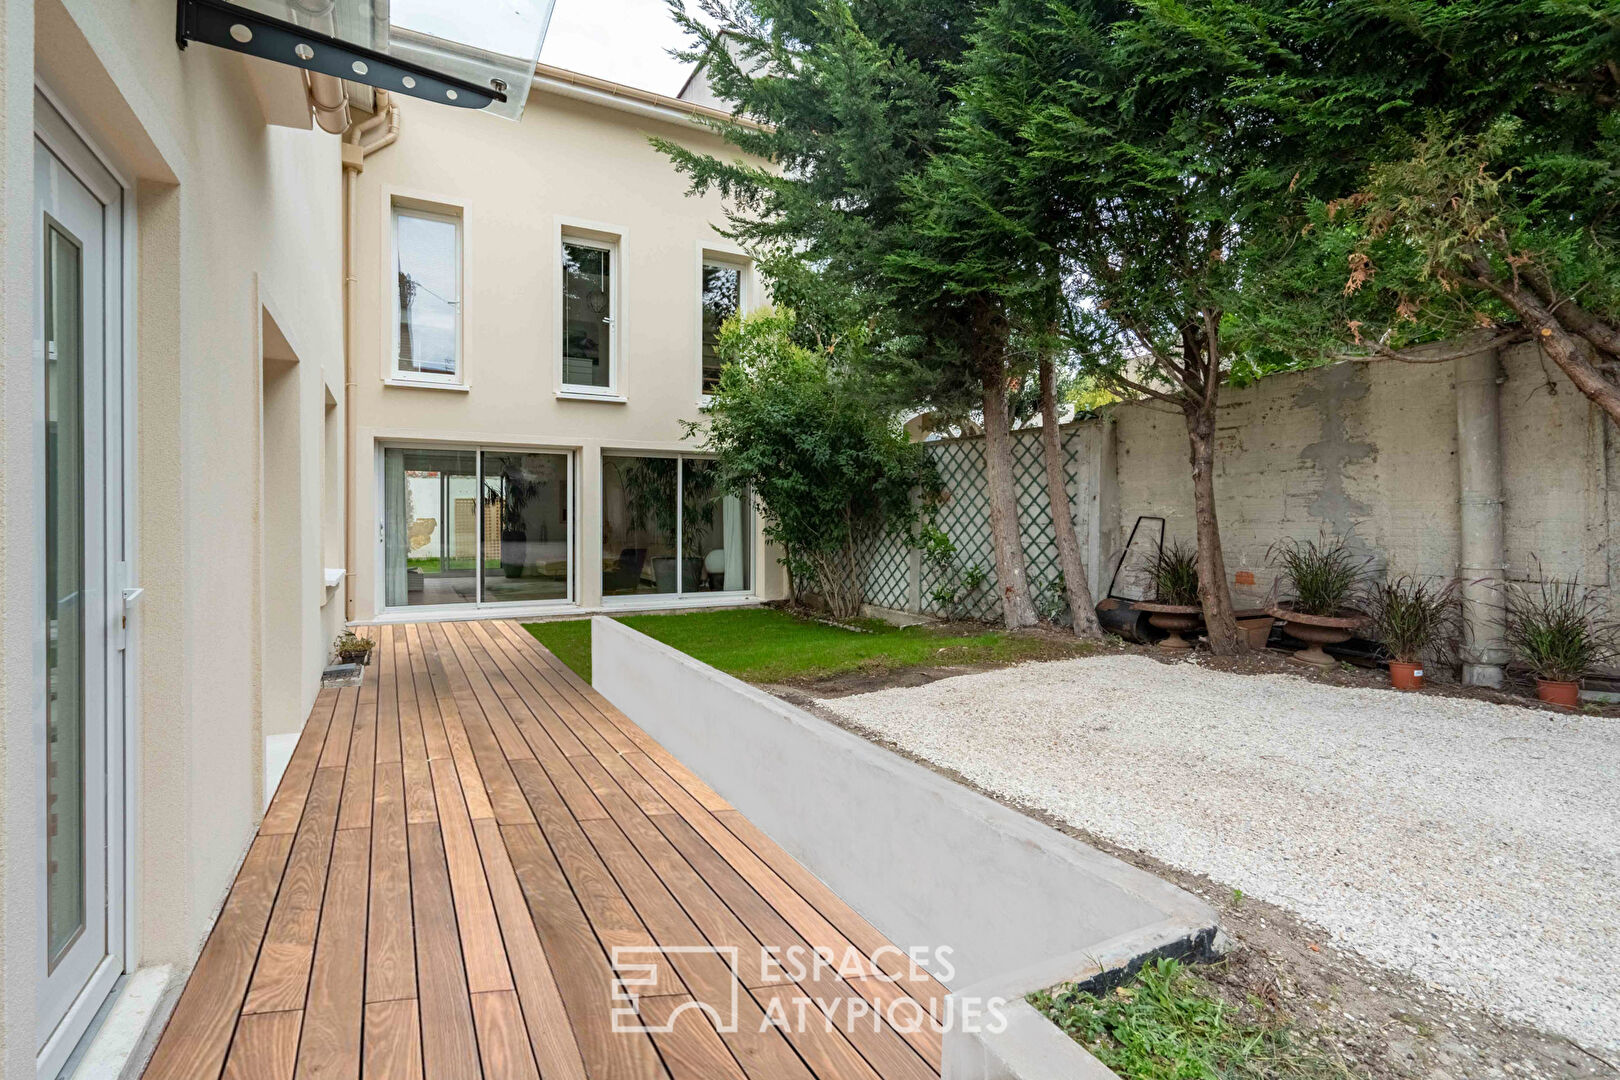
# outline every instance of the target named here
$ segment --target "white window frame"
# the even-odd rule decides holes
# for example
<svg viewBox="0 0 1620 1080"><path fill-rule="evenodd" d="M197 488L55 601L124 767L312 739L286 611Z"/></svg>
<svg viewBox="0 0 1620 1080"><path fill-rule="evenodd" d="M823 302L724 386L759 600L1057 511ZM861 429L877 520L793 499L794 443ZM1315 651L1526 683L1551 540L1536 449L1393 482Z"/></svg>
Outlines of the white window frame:
<svg viewBox="0 0 1620 1080"><path fill-rule="evenodd" d="M581 535L580 518L580 446L449 442L415 439L379 439L374 445L375 496L377 512L377 532L374 553L375 611L384 616L408 615L430 617L472 612L497 611L509 612L571 610L579 605ZM480 568L474 568L475 600L471 603L391 606L386 603L386 534L388 510L386 503L385 451L392 449L450 450L475 454L475 486L480 504L475 523L475 547ZM482 506L485 453L523 453L563 455L567 462L567 500L570 519L567 546L567 596L544 600L488 601L484 600L481 564L486 536Z"/></svg>
<svg viewBox="0 0 1620 1080"><path fill-rule="evenodd" d="M555 395L558 399L619 403L627 402L627 356L626 273L628 262L629 239L627 230L611 224L558 217L553 235L553 308L551 353L553 358ZM608 386L604 387L570 383L565 380L564 345L563 262L565 243L610 252L609 325L610 329Z"/></svg>
<svg viewBox="0 0 1620 1080"><path fill-rule="evenodd" d="M753 260L738 248L727 246L716 246L714 242L701 240L696 245L694 292L693 369L695 400L700 407L708 405L712 397L703 390L703 268L709 264L732 266L741 271L739 294L739 312L746 315L756 309L760 290L756 286Z"/></svg>
<svg viewBox="0 0 1620 1080"><path fill-rule="evenodd" d="M389 201L389 259L384 275L384 290L388 298L385 310L390 326L388 337L390 345L386 381L394 385L417 385L443 387L462 387L466 386L465 340L465 219L460 207L429 203L391 194ZM398 222L401 215L453 224L455 228L456 244L456 296L453 303L456 313L455 372L448 374L402 370L399 361L399 296L397 272L398 260Z"/></svg>
<svg viewBox="0 0 1620 1080"><path fill-rule="evenodd" d="M703 389L703 336L704 302L703 273L707 267L712 266L734 269L739 273L738 303L737 308L739 314L748 314L752 309L752 263L747 257L739 253L700 247L697 267L696 292L696 324L695 343L698 401L705 405L710 399L710 395Z"/></svg>

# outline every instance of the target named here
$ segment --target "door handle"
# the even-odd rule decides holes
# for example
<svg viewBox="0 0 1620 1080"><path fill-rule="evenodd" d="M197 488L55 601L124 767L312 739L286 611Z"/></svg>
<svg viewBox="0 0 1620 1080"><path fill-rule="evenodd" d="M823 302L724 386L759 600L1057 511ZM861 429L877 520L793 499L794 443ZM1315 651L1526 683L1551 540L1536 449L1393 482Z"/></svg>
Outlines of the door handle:
<svg viewBox="0 0 1620 1080"><path fill-rule="evenodd" d="M143 587L126 587L121 590L122 607L119 616L119 624L117 636L117 649L122 650L127 649L129 634L129 610L143 596L145 591Z"/></svg>

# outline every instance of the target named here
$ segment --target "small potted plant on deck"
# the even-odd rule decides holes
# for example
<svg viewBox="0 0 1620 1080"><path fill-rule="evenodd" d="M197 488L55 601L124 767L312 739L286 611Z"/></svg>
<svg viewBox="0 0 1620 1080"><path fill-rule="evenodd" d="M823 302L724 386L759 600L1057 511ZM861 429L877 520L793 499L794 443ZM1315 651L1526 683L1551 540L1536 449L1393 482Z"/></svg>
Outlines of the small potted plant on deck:
<svg viewBox="0 0 1620 1080"><path fill-rule="evenodd" d="M1453 581L1438 584L1403 575L1375 587L1369 597L1369 635L1384 647L1392 685L1399 690L1418 690L1425 685L1423 661L1446 662L1460 636L1462 627L1457 583Z"/></svg>
<svg viewBox="0 0 1620 1080"><path fill-rule="evenodd" d="M1282 571L1277 582L1292 591L1292 599L1274 603L1268 612L1286 623L1286 632L1310 646L1293 654L1294 661L1325 668L1335 663L1322 646L1348 641L1368 620L1361 608L1369 560L1353 553L1342 539L1323 536L1317 541L1284 540L1272 545L1267 554L1268 562Z"/></svg>
<svg viewBox="0 0 1620 1080"><path fill-rule="evenodd" d="M334 640L334 653L339 663L356 663L362 665L368 664L376 643L371 639L358 636L352 631L346 631Z"/></svg>
<svg viewBox="0 0 1620 1080"><path fill-rule="evenodd" d="M1133 607L1148 613L1149 624L1167 632L1167 637L1158 643L1161 648L1176 650L1190 649L1193 645L1181 635L1197 629L1201 622L1202 612L1198 594L1199 578L1195 550L1176 542L1168 547L1161 546L1154 557L1146 566L1146 574L1153 587L1155 598L1151 601L1135 601Z"/></svg>
<svg viewBox="0 0 1620 1080"><path fill-rule="evenodd" d="M1606 610L1598 594L1580 588L1576 581L1542 580L1534 587L1516 584L1506 586L1505 631L1508 646L1535 677L1540 701L1570 709L1579 706L1580 680L1588 670L1617 657L1620 626L1606 618Z"/></svg>

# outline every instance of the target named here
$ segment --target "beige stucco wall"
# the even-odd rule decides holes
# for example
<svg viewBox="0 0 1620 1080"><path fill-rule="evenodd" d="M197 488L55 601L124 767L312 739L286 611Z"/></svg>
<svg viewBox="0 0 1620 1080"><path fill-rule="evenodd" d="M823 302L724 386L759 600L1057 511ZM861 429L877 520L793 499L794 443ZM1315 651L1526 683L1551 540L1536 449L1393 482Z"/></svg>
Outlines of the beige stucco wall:
<svg viewBox="0 0 1620 1080"><path fill-rule="evenodd" d="M322 581L322 522L341 495L323 484L323 415L328 394L342 401L340 171L337 138L317 131L267 127L239 56L203 46L175 47L173 0L6 0L1 9L4 126L0 181L3 192L4 315L0 319L0 459L0 546L16 555L0 562L5 665L0 665L0 766L5 778L0 814L0 1078L33 1077L38 876L34 863L43 770L35 733L41 667L27 664L44 639L32 598L42 576L29 553L38 516L32 480L42 466L32 424L39 388L32 346L32 87L36 73L129 185L135 209L133 296L135 459L129 463L137 583L147 588L135 622L136 812L132 875L135 936L128 946L132 961L187 963L199 947L262 811L264 735L298 730L316 690L328 643L341 624L341 603L328 600ZM296 361L294 461L273 460L296 478L295 511L269 523L260 516L261 327L268 312ZM290 553L288 579L268 582L293 597L270 633L293 641L289 668L267 677L259 663L265 636L262 573L267 550Z"/></svg>
<svg viewBox="0 0 1620 1080"><path fill-rule="evenodd" d="M714 228L725 220L718 197L687 197L685 182L647 141L650 134L674 137L727 154L722 143L680 118L658 119L554 95L537 87L519 124L405 100L399 141L367 159L357 189L355 392L354 619L372 619L380 609L378 444L405 440L568 449L575 453L578 518L575 599L587 609L601 602L600 455L603 449L691 451L680 421L697 419L700 397L699 306L701 253L736 251ZM463 231L463 354L465 391L384 385L392 367L393 282L390 219L393 199L421 200L460 213ZM619 237L618 386L623 402L561 400L556 320L561 228L582 225ZM784 592L781 569L756 533L752 552L757 592L772 597ZM751 273L744 302L758 302L763 288Z"/></svg>

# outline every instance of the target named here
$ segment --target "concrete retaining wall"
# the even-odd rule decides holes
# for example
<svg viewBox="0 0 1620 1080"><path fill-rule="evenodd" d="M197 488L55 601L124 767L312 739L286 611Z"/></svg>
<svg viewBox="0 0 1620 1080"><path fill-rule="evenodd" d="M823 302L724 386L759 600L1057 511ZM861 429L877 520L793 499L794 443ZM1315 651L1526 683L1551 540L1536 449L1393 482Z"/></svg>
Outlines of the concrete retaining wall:
<svg viewBox="0 0 1620 1080"><path fill-rule="evenodd" d="M1461 560L1462 496L1457 456L1459 416L1455 364L1349 363L1268 377L1250 386L1223 390L1217 430L1216 489L1226 562L1240 592L1265 593L1273 579L1265 551L1281 538L1315 539L1324 532L1347 537L1394 573L1453 577ZM1611 594L1620 573L1620 546L1608 542L1620 533L1620 440L1600 412L1531 343L1503 351L1499 368L1504 569L1507 580L1533 581L1540 575L1573 579ZM1154 403L1130 404L1066 427L1074 513L1093 587L1101 594L1137 515L1165 516L1168 540L1192 543L1194 532L1187 440L1181 415ZM1024 523L1035 583L1047 557L1039 526ZM1018 459L1021 489L1038 485L1039 460L1028 454ZM951 456L970 439L936 443L936 453ZM984 544L957 542L965 552L988 552L987 525ZM1044 514L1043 498L1020 507L1025 514ZM889 596L872 602L901 608ZM883 580L881 565L869 576Z"/></svg>
<svg viewBox="0 0 1620 1080"><path fill-rule="evenodd" d="M1108 1075L1097 1063L1021 1001L1023 994L1069 980L1090 978L1156 952L1193 952L1205 946L1217 922L1212 909L1164 881L1144 873L610 619L597 617L592 632L593 685L901 948L950 948L955 977L943 980L956 996L1012 1000L1007 1030L995 1035L946 1034L947 1079Z"/></svg>

